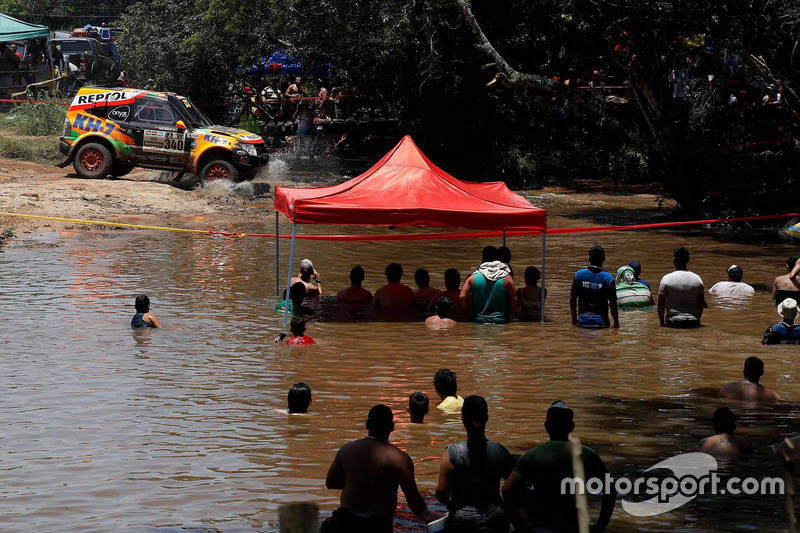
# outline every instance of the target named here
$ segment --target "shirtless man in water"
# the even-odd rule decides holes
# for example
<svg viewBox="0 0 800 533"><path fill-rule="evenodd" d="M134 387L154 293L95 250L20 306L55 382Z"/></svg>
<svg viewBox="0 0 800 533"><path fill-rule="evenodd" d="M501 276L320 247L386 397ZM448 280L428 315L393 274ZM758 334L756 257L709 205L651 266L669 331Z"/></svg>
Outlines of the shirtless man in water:
<svg viewBox="0 0 800 533"><path fill-rule="evenodd" d="M718 398L747 402L776 402L780 401L780 396L773 390L759 384L760 377L764 374L764 362L758 357L752 356L745 359L743 374L745 379L730 383L721 388L718 394Z"/></svg>
<svg viewBox="0 0 800 533"><path fill-rule="evenodd" d="M403 272L402 265L395 263L390 263L385 269L387 284L377 290L374 295L373 304L379 307L403 307L408 308L413 306L415 302L414 291L409 287L401 283Z"/></svg>
<svg viewBox="0 0 800 533"><path fill-rule="evenodd" d="M437 314L427 318L425 322L426 327L430 329L442 329L451 327L457 324L457 322L449 317L452 306L452 302L448 296L444 296L437 301L436 308Z"/></svg>
<svg viewBox="0 0 800 533"><path fill-rule="evenodd" d="M720 462L729 463L737 460L753 452L753 444L750 438L735 434L736 426L736 417L728 407L718 407L714 413L712 422L715 434L700 441L700 451L709 454Z"/></svg>
<svg viewBox="0 0 800 533"><path fill-rule="evenodd" d="M298 276L292 277L291 280L291 285L302 281L306 288L306 297L317 297L322 296L322 281L311 260L307 259L303 259L300 264L300 270Z"/></svg>
<svg viewBox="0 0 800 533"><path fill-rule="evenodd" d="M413 461L407 454L388 442L390 433L394 430L393 413L389 407L381 404L371 407L366 424L369 436L345 444L338 452L327 474L326 487L333 490L342 490L339 508L322 524L321 533L392 533L394 516L397 505L397 488L401 487L412 512L427 523L439 517L428 510L415 482Z"/></svg>
<svg viewBox="0 0 800 533"><path fill-rule="evenodd" d="M788 259L786 264L787 274L776 277L773 283L772 293L772 297L776 305L780 304L784 299L790 297L796 300L798 300L796 293L800 290L791 280L791 273L800 258L797 256L793 256Z"/></svg>

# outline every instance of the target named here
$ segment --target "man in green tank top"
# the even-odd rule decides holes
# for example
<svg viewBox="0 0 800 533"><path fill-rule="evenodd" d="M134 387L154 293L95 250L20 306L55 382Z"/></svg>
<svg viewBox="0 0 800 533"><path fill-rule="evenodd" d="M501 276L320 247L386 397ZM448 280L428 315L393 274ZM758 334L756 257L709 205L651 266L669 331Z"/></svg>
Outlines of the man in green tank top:
<svg viewBox="0 0 800 533"><path fill-rule="evenodd" d="M482 252L482 263L477 271L468 277L461 290L460 297L462 308L466 309L472 319L478 323L505 323L509 321L510 314L516 310L517 302L516 288L508 265L499 261L499 253L497 248L488 245Z"/></svg>

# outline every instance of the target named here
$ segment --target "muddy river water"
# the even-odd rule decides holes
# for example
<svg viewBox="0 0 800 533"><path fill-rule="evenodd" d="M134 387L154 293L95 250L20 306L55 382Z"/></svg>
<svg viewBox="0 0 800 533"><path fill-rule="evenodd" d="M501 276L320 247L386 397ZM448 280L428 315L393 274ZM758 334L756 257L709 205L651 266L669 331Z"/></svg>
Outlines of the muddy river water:
<svg viewBox="0 0 800 533"><path fill-rule="evenodd" d="M397 426L391 440L413 456L419 487L431 502L444 445L464 439L459 418L432 411L424 425L409 425L405 411L409 393L420 389L434 401L433 373L444 366L458 374L459 393L485 395L490 407L489 436L518 454L546 440L543 423L546 406L560 398L576 409L576 435L598 451L614 475L635 476L664 459L697 449L699 439L710 434L716 391L723 383L740 378L744 357L757 354L767 362L764 383L777 389L786 402L774 407L737 410L740 432L754 438L756 452L750 460L733 466L736 476L777 476L782 472L773 447L784 435L800 433L798 347L761 347L763 329L778 319L766 288L798 247L775 236L775 230L689 229L553 236L548 241L547 324L515 323L503 326L460 325L449 331L428 331L419 323L314 321L307 332L319 342L312 348L281 349L271 342L282 320L275 310L274 241L254 238L227 239L141 231L64 232L24 236L0 253L0 344L3 353L0 395L0 529L8 531L157 530L276 531L278 506L289 502L316 501L325 515L337 507L338 493L324 488L324 476L337 448L363 434L368 407L381 401L395 410ZM580 331L569 325L568 291L573 272L584 264L587 250L596 241L606 246L609 270L635 258L644 264L642 277L655 285L671 268L671 248L682 243L692 251L690 268L702 276L707 286L723 279L728 265L738 263L757 293L739 302L710 298L702 329L687 331L661 330L654 308L622 313L619 331ZM383 267L392 260L403 263L409 284L414 268L429 268L435 286L443 286L442 271L451 266L465 273L477 264L483 240L410 243L363 243L299 242L297 256L312 258L331 294L346 285L350 267L363 264L371 291L381 285ZM654 517L632 517L617 504L610 531L778 531L784 527L783 496L701 496L680 509ZM552 227L649 221L659 216L652 198L564 193L532 194L533 202L549 209ZM135 332L129 328L134 296L146 291L166 330ZM302 379L313 388L312 415L288 417L283 410L289 385ZM540 240L535 237L509 239L516 271L540 262ZM397 529L424 531L409 515L403 499ZM272 218L240 227L242 231L272 231ZM302 228L313 233L354 231L341 228Z"/></svg>

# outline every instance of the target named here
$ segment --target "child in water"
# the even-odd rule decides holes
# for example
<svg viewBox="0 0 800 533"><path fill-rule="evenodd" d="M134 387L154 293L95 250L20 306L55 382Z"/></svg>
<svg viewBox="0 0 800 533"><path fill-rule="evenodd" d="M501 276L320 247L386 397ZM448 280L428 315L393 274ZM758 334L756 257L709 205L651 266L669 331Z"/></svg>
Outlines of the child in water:
<svg viewBox="0 0 800 533"><path fill-rule="evenodd" d="M150 301L148 295L139 295L135 300L135 305L136 313L133 317L131 323L131 327L135 329L142 328L162 328L162 325L154 313L150 313Z"/></svg>
<svg viewBox="0 0 800 533"><path fill-rule="evenodd" d="M306 324L305 320L296 317L291 320L290 329L293 335L291 338L286 341L285 345L311 345L316 343L310 336L305 336Z"/></svg>

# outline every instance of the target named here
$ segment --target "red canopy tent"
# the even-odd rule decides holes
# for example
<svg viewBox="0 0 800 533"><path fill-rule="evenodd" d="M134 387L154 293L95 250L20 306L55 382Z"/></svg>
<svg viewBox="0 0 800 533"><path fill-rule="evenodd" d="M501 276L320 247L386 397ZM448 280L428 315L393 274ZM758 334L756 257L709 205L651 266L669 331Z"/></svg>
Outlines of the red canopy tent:
<svg viewBox="0 0 800 533"><path fill-rule="evenodd" d="M296 230L298 224L322 224L388 226L413 226L492 230L541 231L543 256L542 283L544 287L544 255L546 220L546 210L536 207L523 197L511 191L503 182L477 183L458 180L433 164L419 149L409 136L405 136L394 148L365 173L339 185L311 188L276 187L274 198L277 225L279 212L287 216L293 225L289 272L290 280L293 265Z"/></svg>

